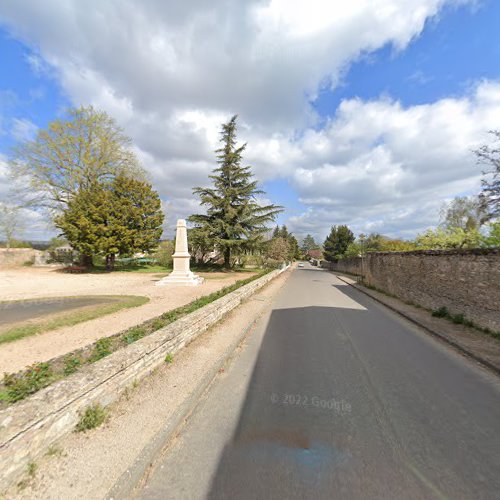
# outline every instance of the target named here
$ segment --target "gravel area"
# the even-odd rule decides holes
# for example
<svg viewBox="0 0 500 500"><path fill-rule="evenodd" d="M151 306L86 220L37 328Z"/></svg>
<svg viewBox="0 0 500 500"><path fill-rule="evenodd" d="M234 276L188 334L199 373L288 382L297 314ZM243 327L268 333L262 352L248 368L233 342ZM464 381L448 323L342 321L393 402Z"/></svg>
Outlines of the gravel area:
<svg viewBox="0 0 500 500"><path fill-rule="evenodd" d="M121 398L119 402L111 407L108 421L101 427L85 433L74 433L62 439L52 452L36 462L37 466L35 477L27 479L23 489L14 487L6 493L6 498L39 499L54 499L69 498L73 499L104 498L110 489L154 436L162 429L167 421L183 403L196 386L201 377L222 357L230 345L260 316L268 313L273 299L291 273L287 272L277 278L236 309L222 322L202 335L177 354L172 364L163 366ZM247 335L252 335L251 329Z"/></svg>
<svg viewBox="0 0 500 500"><path fill-rule="evenodd" d="M106 274L87 274L79 275L62 273L53 269L35 268L0 270L0 300L16 300L49 297L96 295L135 295L148 297L150 302L142 306L121 311L69 327L64 327L48 332L0 345L0 372L15 372L34 362L46 361L92 343L99 338L112 335L172 309L186 304L198 298L230 285L236 281L250 277L252 273L199 273L206 278L202 285L197 287L155 286L155 282L165 274L118 272Z"/></svg>

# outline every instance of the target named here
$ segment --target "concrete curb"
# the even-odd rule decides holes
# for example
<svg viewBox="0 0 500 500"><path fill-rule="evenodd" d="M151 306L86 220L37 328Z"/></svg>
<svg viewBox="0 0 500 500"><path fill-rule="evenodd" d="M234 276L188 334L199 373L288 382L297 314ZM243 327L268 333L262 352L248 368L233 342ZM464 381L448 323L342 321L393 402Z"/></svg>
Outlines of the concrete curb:
<svg viewBox="0 0 500 500"><path fill-rule="evenodd" d="M118 500L131 498L135 489L138 487L157 457L179 431L181 426L189 417L196 407L202 395L208 390L221 368L228 364L235 354L236 349L241 344L260 318L259 314L230 345L199 382L195 388L177 409L166 424L149 442L143 449L132 465L123 473L106 495L107 500ZM269 282L257 291L260 292ZM287 266L282 272L286 270L291 266Z"/></svg>
<svg viewBox="0 0 500 500"><path fill-rule="evenodd" d="M462 354L472 359L491 371L500 377L500 367L497 366L481 356L476 354L460 344L450 339L446 336L424 324L415 319L376 296L363 287L361 287L357 284L349 282L342 277L335 273L336 277L353 288L368 296L377 302L383 305L429 333L440 340L451 346Z"/></svg>

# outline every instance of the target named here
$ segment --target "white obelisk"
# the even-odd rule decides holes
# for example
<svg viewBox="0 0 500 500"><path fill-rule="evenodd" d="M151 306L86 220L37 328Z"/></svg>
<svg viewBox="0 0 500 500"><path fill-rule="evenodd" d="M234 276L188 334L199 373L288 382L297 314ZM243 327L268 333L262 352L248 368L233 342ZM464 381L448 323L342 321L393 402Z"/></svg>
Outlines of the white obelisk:
<svg viewBox="0 0 500 500"><path fill-rule="evenodd" d="M173 255L173 271L166 277L156 282L156 285L176 285L195 286L203 283L204 279L196 275L190 271L190 255L188 251L188 247L186 221L182 219L177 220L176 235L175 253Z"/></svg>

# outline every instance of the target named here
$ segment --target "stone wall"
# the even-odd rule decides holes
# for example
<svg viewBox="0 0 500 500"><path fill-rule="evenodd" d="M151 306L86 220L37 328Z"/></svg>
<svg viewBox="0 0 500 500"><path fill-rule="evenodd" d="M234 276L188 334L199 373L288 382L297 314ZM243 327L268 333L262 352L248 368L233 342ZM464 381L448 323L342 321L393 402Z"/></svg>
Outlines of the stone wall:
<svg viewBox="0 0 500 500"><path fill-rule="evenodd" d="M331 263L326 261L321 261L321 266L328 269L355 275L362 276L362 260L359 256L354 258L342 259L335 263Z"/></svg>
<svg viewBox="0 0 500 500"><path fill-rule="evenodd" d="M369 253L364 258L348 259L330 264L328 268L341 272L346 272L363 276L366 283L406 301L411 302L432 310L445 306L451 314L463 314L479 326L486 327L494 331L500 331L500 248L463 250Z"/></svg>
<svg viewBox="0 0 500 500"><path fill-rule="evenodd" d="M0 491L6 488L26 471L28 463L45 453L48 448L64 435L72 431L79 420L81 414L89 405L97 403L106 406L115 401L125 389L135 381L142 379L163 363L167 354L174 354L218 321L256 291L284 271L275 270L194 312L179 320L91 365L86 366L74 374L1 411L0 416Z"/></svg>
<svg viewBox="0 0 500 500"><path fill-rule="evenodd" d="M34 249L28 248L11 248L13 249L0 248L0 268L13 267L17 267L21 266L27 262L32 261L34 263L36 256L42 254L43 252Z"/></svg>

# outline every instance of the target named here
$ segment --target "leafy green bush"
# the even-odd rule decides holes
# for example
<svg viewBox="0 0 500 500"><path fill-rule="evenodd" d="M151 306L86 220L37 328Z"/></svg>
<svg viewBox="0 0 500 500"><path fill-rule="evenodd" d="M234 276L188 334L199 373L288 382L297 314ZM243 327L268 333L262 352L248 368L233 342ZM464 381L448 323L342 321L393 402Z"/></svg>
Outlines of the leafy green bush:
<svg viewBox="0 0 500 500"><path fill-rule="evenodd" d="M11 239L9 243L10 243L10 248L33 248L31 243L29 242L15 239Z"/></svg>
<svg viewBox="0 0 500 500"><path fill-rule="evenodd" d="M451 316L451 321L452 319L453 323L460 324L464 324L466 320L464 315L462 314L458 314Z"/></svg>
<svg viewBox="0 0 500 500"><path fill-rule="evenodd" d="M24 371L17 374L4 374L4 383L9 401L14 402L21 400L43 388L50 384L54 377L50 363L37 363L30 366Z"/></svg>
<svg viewBox="0 0 500 500"><path fill-rule="evenodd" d="M174 245L173 241L167 241L161 242L158 248L153 257L157 264L164 267L171 268L172 266L173 258L172 256L174 252Z"/></svg>
<svg viewBox="0 0 500 500"><path fill-rule="evenodd" d="M449 315L448 309L444 306L443 306L436 310L435 309L432 313L432 316L441 318L448 317Z"/></svg>
<svg viewBox="0 0 500 500"><path fill-rule="evenodd" d="M95 404L86 408L85 412L81 417L77 425L75 430L78 432L84 432L91 429L95 428L99 426L105 421L107 414L106 410L99 404Z"/></svg>

